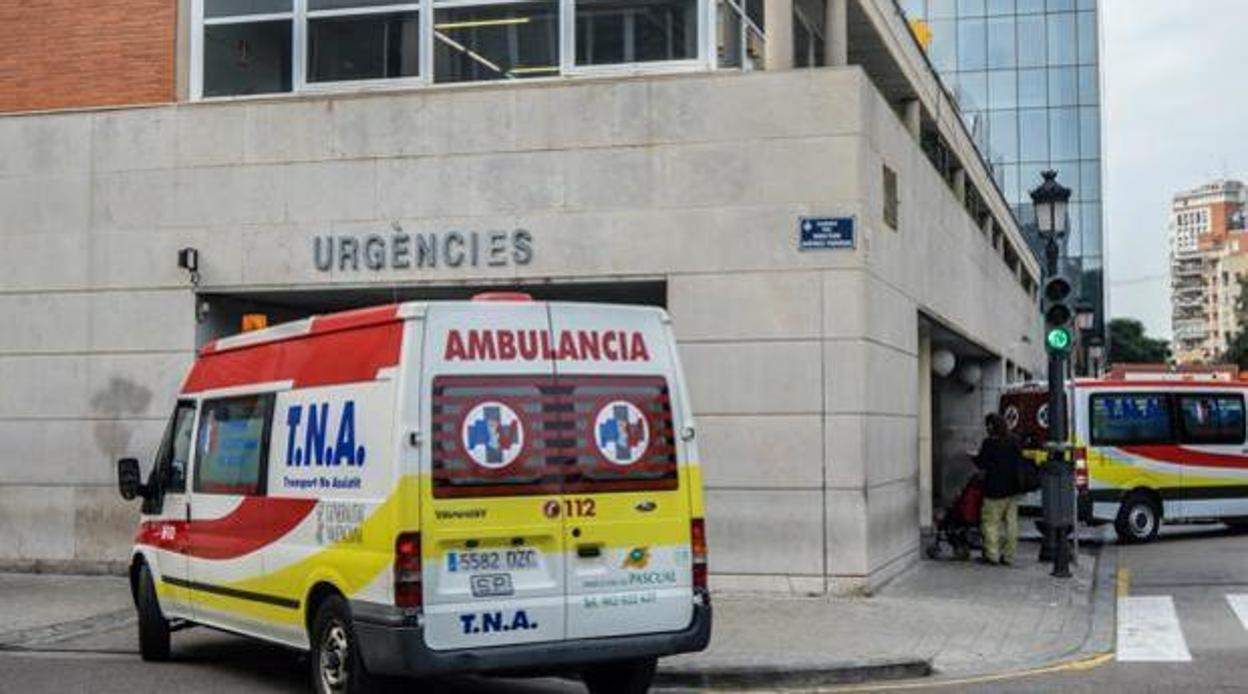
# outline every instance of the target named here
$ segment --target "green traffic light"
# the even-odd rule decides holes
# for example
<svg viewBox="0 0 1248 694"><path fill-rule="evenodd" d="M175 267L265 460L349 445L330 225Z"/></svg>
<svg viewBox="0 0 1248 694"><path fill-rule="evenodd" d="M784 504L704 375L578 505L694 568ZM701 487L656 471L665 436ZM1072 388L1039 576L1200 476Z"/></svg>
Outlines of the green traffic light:
<svg viewBox="0 0 1248 694"><path fill-rule="evenodd" d="M1046 343L1049 348L1056 351L1065 351L1070 347L1071 341L1071 337L1070 332L1065 328L1061 327L1057 327L1049 330L1046 336Z"/></svg>

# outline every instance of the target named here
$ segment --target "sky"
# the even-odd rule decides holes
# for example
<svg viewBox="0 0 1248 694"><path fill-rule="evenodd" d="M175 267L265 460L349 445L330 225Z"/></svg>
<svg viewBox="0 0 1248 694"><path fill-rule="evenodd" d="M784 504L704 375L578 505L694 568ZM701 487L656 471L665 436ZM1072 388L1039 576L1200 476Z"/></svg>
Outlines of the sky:
<svg viewBox="0 0 1248 694"><path fill-rule="evenodd" d="M1221 177L1248 179L1248 89L1243 88L1248 0L1101 0L1103 91L1104 198L1110 317L1134 317L1143 321L1150 335L1169 337L1168 212L1172 194Z"/></svg>

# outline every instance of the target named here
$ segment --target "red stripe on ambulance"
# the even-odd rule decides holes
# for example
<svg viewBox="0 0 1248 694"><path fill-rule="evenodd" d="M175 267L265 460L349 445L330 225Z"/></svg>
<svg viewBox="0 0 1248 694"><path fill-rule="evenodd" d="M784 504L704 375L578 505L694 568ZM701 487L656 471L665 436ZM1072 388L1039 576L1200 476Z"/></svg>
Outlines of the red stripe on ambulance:
<svg viewBox="0 0 1248 694"><path fill-rule="evenodd" d="M183 386L182 393L187 394L216 389L270 382L292 381L295 388L376 380L378 370L398 365L404 324L395 315L394 307L389 307L389 318L382 322L375 315L358 317L354 323L347 323L339 316L314 320L311 334L204 354L196 361ZM365 321L366 327L351 327Z"/></svg>
<svg viewBox="0 0 1248 694"><path fill-rule="evenodd" d="M1248 456L1233 454L1227 454L1198 450L1175 445L1141 445L1137 446L1121 446L1119 449L1131 455L1154 461L1183 466L1248 469Z"/></svg>
<svg viewBox="0 0 1248 694"><path fill-rule="evenodd" d="M262 497L246 497L231 514L218 519L198 521L146 521L141 523L135 538L136 544L146 545L200 559L225 560L237 558L258 550L276 541L291 531L310 514L317 503L317 499L305 499Z"/></svg>

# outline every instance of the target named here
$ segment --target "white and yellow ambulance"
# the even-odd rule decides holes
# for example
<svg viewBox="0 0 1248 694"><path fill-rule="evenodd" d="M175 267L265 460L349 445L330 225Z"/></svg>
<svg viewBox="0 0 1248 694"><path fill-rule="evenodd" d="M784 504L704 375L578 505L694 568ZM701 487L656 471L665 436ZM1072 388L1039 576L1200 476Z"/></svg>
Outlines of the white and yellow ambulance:
<svg viewBox="0 0 1248 694"><path fill-rule="evenodd" d="M151 472L143 483L135 458L119 461L119 484L125 498L143 497L143 511L130 571L144 659L168 659L171 632L188 625L205 625L310 651L314 688L324 692L358 691L368 674L409 675L472 671L580 672L592 692L640 692L648 689L658 657L705 648L711 624L703 505L694 424L668 317L659 308L535 302L523 295L492 294L470 302L406 303L314 317L206 344L188 374Z"/></svg>
<svg viewBox="0 0 1248 694"><path fill-rule="evenodd" d="M1154 539L1163 523L1214 519L1233 525L1248 525L1248 432L1245 413L1248 383L1239 381L1153 379L1077 379L1069 383L1065 393L1069 406L1069 432L1081 518L1090 524L1112 522L1121 542L1142 542ZM1044 461L1043 446L1048 434L1047 389L1040 385L1025 385L1010 389L1001 397L1001 413L1032 459ZM1039 515L1040 496L1037 492L1024 498L1020 511Z"/></svg>

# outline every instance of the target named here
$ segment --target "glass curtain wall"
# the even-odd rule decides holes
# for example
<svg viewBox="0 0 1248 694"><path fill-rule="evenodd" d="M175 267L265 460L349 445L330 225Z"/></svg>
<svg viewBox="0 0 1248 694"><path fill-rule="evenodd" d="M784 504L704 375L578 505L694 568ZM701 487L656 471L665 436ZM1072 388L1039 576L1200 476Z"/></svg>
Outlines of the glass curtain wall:
<svg viewBox="0 0 1248 694"><path fill-rule="evenodd" d="M1072 189L1068 251L1071 273L1078 278L1080 297L1096 307L1097 331L1104 333L1104 309L1099 74L1097 0L898 0L908 19L926 22L932 34L927 54L948 89L955 97L971 130L1005 197L1010 202L1037 257L1043 258L1028 191L1041 183L1040 172L1048 168L1057 169L1059 181Z"/></svg>

